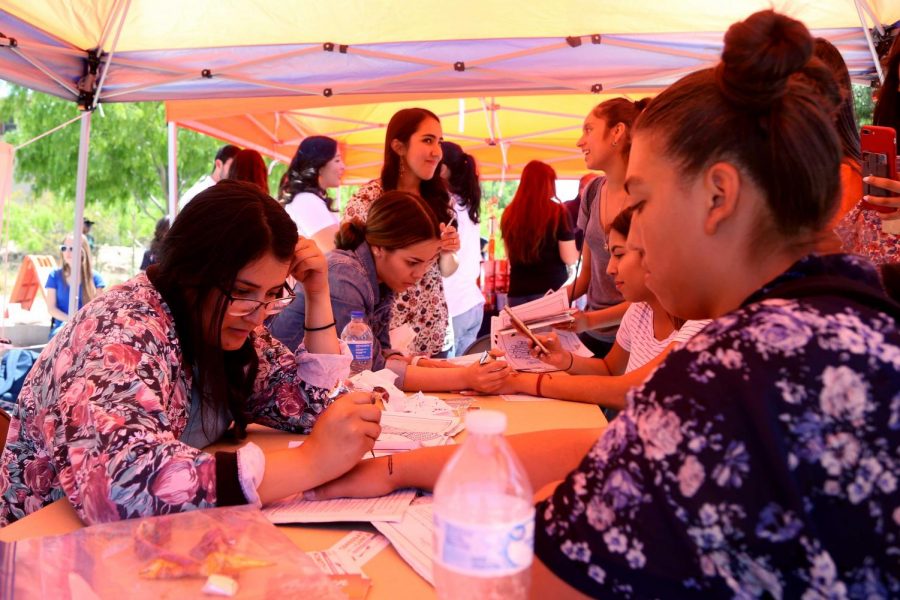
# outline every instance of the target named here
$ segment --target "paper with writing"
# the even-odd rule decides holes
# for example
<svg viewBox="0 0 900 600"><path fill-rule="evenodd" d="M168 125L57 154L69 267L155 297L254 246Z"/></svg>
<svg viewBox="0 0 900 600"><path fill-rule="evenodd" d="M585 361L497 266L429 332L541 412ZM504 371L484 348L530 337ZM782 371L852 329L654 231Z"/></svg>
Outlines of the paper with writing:
<svg viewBox="0 0 900 600"><path fill-rule="evenodd" d="M272 523L308 523L399 521L416 494L415 490L399 490L382 497L361 499L351 498L343 498L328 500L304 500L302 494L286 498L263 507L262 512Z"/></svg>

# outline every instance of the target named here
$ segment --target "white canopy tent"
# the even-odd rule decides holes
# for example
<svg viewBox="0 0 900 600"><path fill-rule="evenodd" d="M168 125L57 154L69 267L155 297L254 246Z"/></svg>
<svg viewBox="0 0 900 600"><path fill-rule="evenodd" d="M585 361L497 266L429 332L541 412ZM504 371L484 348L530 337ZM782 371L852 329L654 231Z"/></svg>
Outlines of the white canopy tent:
<svg viewBox="0 0 900 600"><path fill-rule="evenodd" d="M628 0L543 0L528 2L501 0L425 0L415 3L396 0L333 0L328 3L296 0L273 3L262 0L5 0L0 15L0 78L73 100L83 109L74 230L77 237L82 227L91 112L101 102L218 99L237 105L248 103L248 114L253 114L251 98L291 96L317 109L351 104L365 96L375 103L420 97L444 98L601 93L627 89L639 94L656 90L685 73L714 63L720 50L722 34L730 24L758 10L773 8L794 16L839 47L857 79L871 77L877 71L870 30L900 20L900 4L895 0L737 0L727 3L698 0L632 2ZM175 214L174 126L170 124L170 210ZM75 244L74 262L80 262L80 244ZM73 293L69 312L74 312L78 295Z"/></svg>

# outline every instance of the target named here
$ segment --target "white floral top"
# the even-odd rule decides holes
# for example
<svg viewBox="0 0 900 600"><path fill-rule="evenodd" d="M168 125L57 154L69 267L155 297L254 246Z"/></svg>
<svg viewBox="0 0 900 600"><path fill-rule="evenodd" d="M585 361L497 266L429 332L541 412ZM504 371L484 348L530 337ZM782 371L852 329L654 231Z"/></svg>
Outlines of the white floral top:
<svg viewBox="0 0 900 600"><path fill-rule="evenodd" d="M536 552L544 562L570 584L595 597L887 598L900 596L900 364L900 334L894 319L869 307L834 295L756 301L712 322L681 349L673 352L642 388L633 391L629 405L615 420L576 469L538 509ZM813 274L835 275L878 286L874 269L859 258L836 255L805 258L772 284Z"/></svg>

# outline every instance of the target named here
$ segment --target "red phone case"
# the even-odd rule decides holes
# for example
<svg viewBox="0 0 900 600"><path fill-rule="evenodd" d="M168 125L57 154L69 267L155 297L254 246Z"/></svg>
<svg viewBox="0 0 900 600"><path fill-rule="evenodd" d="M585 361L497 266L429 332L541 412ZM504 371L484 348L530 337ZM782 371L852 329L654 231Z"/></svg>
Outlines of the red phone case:
<svg viewBox="0 0 900 600"><path fill-rule="evenodd" d="M893 128L867 125L862 127L860 133L862 157L862 171L863 177L873 175L897 180L896 133ZM892 194L886 190L864 183L863 195L876 196L891 196ZM894 212L895 209L871 204L863 200L862 204L863 208L883 212Z"/></svg>

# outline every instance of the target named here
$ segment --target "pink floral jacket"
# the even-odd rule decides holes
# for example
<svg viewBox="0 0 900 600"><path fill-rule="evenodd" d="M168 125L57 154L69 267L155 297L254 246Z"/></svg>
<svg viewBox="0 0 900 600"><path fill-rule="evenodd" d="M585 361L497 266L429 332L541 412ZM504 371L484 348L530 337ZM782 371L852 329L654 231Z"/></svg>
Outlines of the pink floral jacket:
<svg viewBox="0 0 900 600"><path fill-rule="evenodd" d="M23 387L0 464L0 526L8 524L64 496L68 498L84 521L91 524L141 516L166 514L216 506L216 457L178 441L190 413L192 374L184 365L171 311L143 273L91 301L55 336L36 362ZM310 355L301 349L296 356L261 328L250 335L259 355L259 371L246 410L249 421L289 431L308 431L326 404L327 389L300 380L298 372Z"/></svg>

